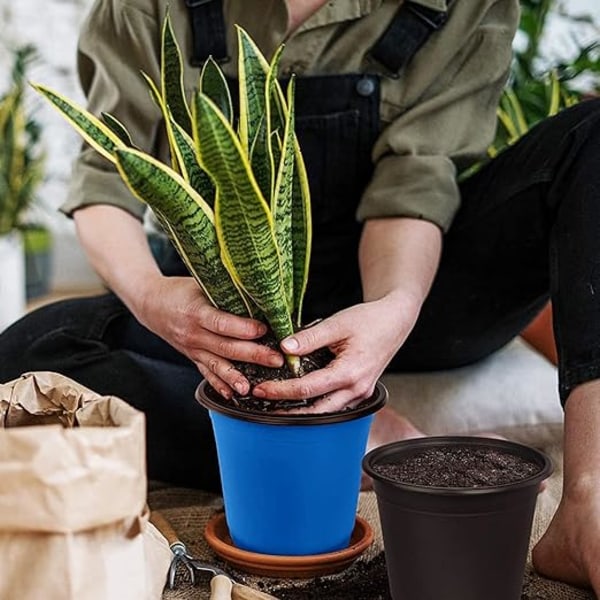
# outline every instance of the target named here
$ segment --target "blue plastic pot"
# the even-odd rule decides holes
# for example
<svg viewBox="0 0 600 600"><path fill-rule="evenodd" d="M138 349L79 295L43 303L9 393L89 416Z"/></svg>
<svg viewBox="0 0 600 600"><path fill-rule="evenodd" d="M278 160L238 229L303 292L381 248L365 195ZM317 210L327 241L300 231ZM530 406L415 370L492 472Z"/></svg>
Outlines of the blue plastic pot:
<svg viewBox="0 0 600 600"><path fill-rule="evenodd" d="M257 413L246 411L227 403L204 382L198 390L198 399L209 411L215 436L222 484L226 520L233 543L240 549L269 555L312 555L341 550L348 546L355 523L361 479L361 462L365 452L369 430L374 413L383 406L387 398L387 389L378 382L374 396L356 408L342 412L316 415Z"/></svg>

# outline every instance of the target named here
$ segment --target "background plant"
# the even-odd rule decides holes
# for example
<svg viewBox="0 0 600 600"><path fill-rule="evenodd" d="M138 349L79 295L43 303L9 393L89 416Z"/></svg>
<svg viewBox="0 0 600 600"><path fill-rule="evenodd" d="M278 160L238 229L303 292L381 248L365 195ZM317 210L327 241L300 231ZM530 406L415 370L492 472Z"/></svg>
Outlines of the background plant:
<svg viewBox="0 0 600 600"><path fill-rule="evenodd" d="M41 127L25 106L25 85L27 68L35 56L34 46L27 45L17 49L14 54L10 88L0 99L0 235L5 234L24 225L24 217L35 199L35 195L44 174L44 158L40 142Z"/></svg>
<svg viewBox="0 0 600 600"><path fill-rule="evenodd" d="M585 96L597 94L600 71L600 41L583 44L574 39L576 49L573 57L548 59L543 55L542 44L548 29L549 18L552 11L558 11L573 25L594 23L590 15L574 15L561 10L558 0L521 0L521 14L518 37L520 43L516 45L510 76L498 110L498 125L496 138L489 152L492 157L507 146L513 143L539 121L581 101ZM588 77L587 87L580 86L582 77Z"/></svg>
<svg viewBox="0 0 600 600"><path fill-rule="evenodd" d="M208 60L203 67L196 91L190 99L186 98L183 85L183 61L168 16L162 30L160 82L155 82L144 74L150 93L163 117L171 151L171 162L169 166L136 148L125 126L112 115L105 114L99 119L57 92L40 85L33 86L50 101L91 146L114 164L134 195L151 207L191 273L214 305L229 312L266 320L278 341L291 334L301 325L302 303L307 283L312 231L307 176L294 128L294 78L290 80L285 94L276 77L282 48L277 51L269 64L245 30L238 28L239 119L235 120L231 98L224 75L214 61ZM300 357L288 356L287 361L293 373L299 375L302 371Z"/></svg>

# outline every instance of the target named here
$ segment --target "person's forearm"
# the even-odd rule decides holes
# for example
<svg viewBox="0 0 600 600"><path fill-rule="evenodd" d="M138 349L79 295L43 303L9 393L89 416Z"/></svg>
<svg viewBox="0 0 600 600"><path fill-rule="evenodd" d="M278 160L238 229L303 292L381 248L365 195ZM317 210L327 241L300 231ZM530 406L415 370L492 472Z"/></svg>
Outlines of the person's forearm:
<svg viewBox="0 0 600 600"><path fill-rule="evenodd" d="M138 313L145 294L153 282L161 277L161 273L152 255L142 223L125 211L116 207L104 205L93 205L78 210L73 214L78 236L92 266L100 277L113 292L118 295L134 314Z"/></svg>
<svg viewBox="0 0 600 600"><path fill-rule="evenodd" d="M427 221L407 218L371 219L365 223L361 241L359 255L364 300L368 302L386 297L397 297L402 303L411 302L417 314L429 291L438 266L442 247L442 233L438 226Z"/></svg>

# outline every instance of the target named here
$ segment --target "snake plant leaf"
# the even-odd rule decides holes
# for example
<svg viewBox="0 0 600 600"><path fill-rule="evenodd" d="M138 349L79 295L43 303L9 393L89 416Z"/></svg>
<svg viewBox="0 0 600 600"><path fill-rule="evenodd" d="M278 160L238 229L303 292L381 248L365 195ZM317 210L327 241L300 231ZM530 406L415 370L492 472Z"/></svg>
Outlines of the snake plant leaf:
<svg viewBox="0 0 600 600"><path fill-rule="evenodd" d="M153 80L146 73L141 73L146 82L152 99L160 110L165 124L170 149L172 168L181 174L212 208L214 201L214 186L209 177L199 165L193 140L181 125L177 123L174 116L165 102Z"/></svg>
<svg viewBox="0 0 600 600"><path fill-rule="evenodd" d="M253 175L245 152L230 124L211 100L199 92L194 96L193 117L201 134L195 140L201 164L215 182L217 193L215 201L215 223L224 262L234 279L254 301L264 314L278 340L293 334L293 326L286 299L280 256L274 233L272 216Z"/></svg>
<svg viewBox="0 0 600 600"><path fill-rule="evenodd" d="M294 149L295 163L292 175L293 179L291 206L292 229L293 287L293 295L294 303L292 309L296 326L300 328L302 321L302 306L307 287L312 243L312 226L310 192L306 168L298 141L294 132ZM280 84L275 75L278 62L277 53L273 58L268 76L270 92L269 100L270 120L273 133L271 139L271 153L275 156L284 152L283 147L285 142L280 137L283 133L288 113L294 108L294 88L288 88L288 97L287 102ZM274 191L272 198L276 201L278 192ZM272 211L276 211L272 202ZM293 79L289 83L294 86Z"/></svg>
<svg viewBox="0 0 600 600"><path fill-rule="evenodd" d="M295 166L293 173L292 200L292 244L294 287L294 300L295 304L293 313L296 326L300 327L302 323L302 308L308 281L312 242L312 219L310 193L308 177L302 153L297 139L294 135L294 144Z"/></svg>
<svg viewBox="0 0 600 600"><path fill-rule="evenodd" d="M215 188L208 174L201 167L198 160L194 141L179 124L175 122L171 114L170 118L175 144L175 150L184 175L186 179L195 191L199 193L212 210L214 206Z"/></svg>
<svg viewBox="0 0 600 600"><path fill-rule="evenodd" d="M238 61L238 72L240 96L239 137L246 155L250 156L250 149L256 136L265 113L265 94L266 74L269 69L269 64L253 41L243 28L236 26L238 37L239 56Z"/></svg>
<svg viewBox="0 0 600 600"><path fill-rule="evenodd" d="M141 74L147 85L151 98L160 110L165 124L170 153L171 167L180 174L184 174L185 168L178 160L179 156L177 150L177 145L172 126L172 121L170 117L171 113L160 90L153 80L142 70Z"/></svg>
<svg viewBox="0 0 600 600"><path fill-rule="evenodd" d="M271 211L273 216L277 243L281 254L283 276L287 302L291 312L294 312L294 275L292 233L292 205L293 173L295 165L294 102L295 79L293 77L289 83L288 90L286 122L282 140L283 144L275 182L271 205Z"/></svg>
<svg viewBox="0 0 600 600"><path fill-rule="evenodd" d="M243 29L238 28L238 34L240 50L240 67L244 72L244 78L240 77L240 139L244 140L243 135L247 128L248 142L248 154L253 172L260 189L267 202L271 204L274 190L276 173L280 155L277 145L272 142L274 130L271 125L270 108L270 90L276 77L279 62L283 48L278 48L270 65ZM247 89L246 80L252 80L252 90Z"/></svg>
<svg viewBox="0 0 600 600"><path fill-rule="evenodd" d="M116 154L118 170L131 191L137 198L146 203L170 225L169 229L178 241L178 249L185 254L184 262L192 267L192 272L202 283L210 298L218 303L219 308L238 315L249 316L251 312L228 272L220 259L219 245L215 228L213 211L180 175L149 155L136 150L118 150Z"/></svg>
<svg viewBox="0 0 600 600"><path fill-rule="evenodd" d="M47 99L94 149L111 162L117 162L114 155L117 149L125 148L123 141L106 125L99 119L73 101L45 86L38 84L31 84L34 89Z"/></svg>
<svg viewBox="0 0 600 600"><path fill-rule="evenodd" d="M172 112L176 121L191 135L192 131L191 116L186 96L183 73L183 62L180 49L173 31L170 17L168 14L164 20L161 41L161 92L164 103Z"/></svg>
<svg viewBox="0 0 600 600"><path fill-rule="evenodd" d="M233 107L231 95L226 79L222 71L211 56L205 62L202 68L199 81L199 91L211 99L218 107L228 121L233 124Z"/></svg>
<svg viewBox="0 0 600 600"><path fill-rule="evenodd" d="M165 216L161 212L154 208L153 212L157 220L173 244L174 247L188 270L202 289L205 295L214 306L217 306L217 302L211 297L209 290L205 287L200 275L191 261L185 249L186 245L188 245L188 236L184 235L184 241L182 241L173 227Z"/></svg>
<svg viewBox="0 0 600 600"><path fill-rule="evenodd" d="M270 196L271 202L271 210L273 210L273 203L276 196L276 179L283 149L283 139L286 126L286 122L288 113L281 87L277 79L279 64L281 56L284 46L280 46L274 55L266 75L265 91L266 119L268 135L268 154L271 160L270 166L272 175Z"/></svg>
<svg viewBox="0 0 600 600"><path fill-rule="evenodd" d="M101 115L103 121L112 132L117 135L124 145L128 147L134 147L134 145L130 135L125 126L115 117L111 114L106 112L102 112Z"/></svg>

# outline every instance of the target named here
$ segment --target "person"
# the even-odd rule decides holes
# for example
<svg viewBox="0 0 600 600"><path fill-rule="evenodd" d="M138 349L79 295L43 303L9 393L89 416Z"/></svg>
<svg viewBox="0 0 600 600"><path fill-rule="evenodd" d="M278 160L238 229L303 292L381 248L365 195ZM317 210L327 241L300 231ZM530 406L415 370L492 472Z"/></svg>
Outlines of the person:
<svg viewBox="0 0 600 600"><path fill-rule="evenodd" d="M495 131L497 103L508 74L519 13L518 0L438 1L271 0L223 3L213 0L206 3L170 2L170 17L186 56L185 89L192 92L202 63L210 53L220 62L228 78L235 79L236 22L247 30L267 57L284 41L280 77L297 73L297 131L310 179L315 234L304 320L324 319L281 342L284 350L302 355L327 345L336 356L329 366L298 379L259 384L252 392L262 398L324 397L313 410L336 410L368 396L382 372L445 369L475 363L511 341L552 297L559 357L560 397L565 406L564 493L556 516L534 552L535 567L547 576L600 590L600 316L597 299L600 211L600 104L590 99L543 122L468 178L458 177L483 157ZM0 335L0 380L8 380L27 370L56 370L101 393L118 395L147 414L149 476L180 484L219 489L216 455L207 415L193 398L201 376L225 395L248 392L248 382L231 364L235 360L280 366L282 354L256 343L266 329L259 322L222 313L208 302L167 244L164 253L152 252L144 226L144 207L131 197L110 165L86 147L75 163L69 196L61 209L74 219L83 249L111 292L98 297L60 301L30 314ZM168 0L96 0L81 33L77 63L91 112L109 111L128 127L137 146L168 160L164 133L139 71L159 80L159 38ZM421 434L410 422L388 410L379 414L373 431L377 443Z"/></svg>

